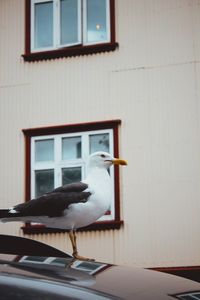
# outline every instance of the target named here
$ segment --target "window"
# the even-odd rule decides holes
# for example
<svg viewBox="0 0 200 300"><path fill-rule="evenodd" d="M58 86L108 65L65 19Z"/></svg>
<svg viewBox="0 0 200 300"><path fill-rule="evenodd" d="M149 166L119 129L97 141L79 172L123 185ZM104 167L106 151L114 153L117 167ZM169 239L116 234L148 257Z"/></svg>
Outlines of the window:
<svg viewBox="0 0 200 300"><path fill-rule="evenodd" d="M106 269L110 267L110 265L97 262L89 261L91 262L83 261L85 262L76 260L71 264L71 268L73 269L77 269L78 270L86 273L92 275L94 275L105 270Z"/></svg>
<svg viewBox="0 0 200 300"><path fill-rule="evenodd" d="M59 48L80 44L86 45L106 42L110 41L110 30L109 22L110 24L109 0L59 0L31 0L31 50L34 51Z"/></svg>
<svg viewBox="0 0 200 300"><path fill-rule="evenodd" d="M85 178L86 174L86 161L88 156L92 153L98 151L103 151L111 153L113 155L113 129L108 129L106 130L102 130L74 133L32 137L31 142L31 199L36 198L47 192L51 191L55 188L60 186L74 182L78 182ZM105 216L100 219L102 220L114 220L114 191L113 193L113 197L110 209ZM113 168L110 168L110 174L114 186Z"/></svg>
<svg viewBox="0 0 200 300"><path fill-rule="evenodd" d="M33 129L27 129L23 130L25 135L26 147L26 201L28 201L54 189L59 186L84 179L86 175L86 162L87 158L91 153L102 150L110 153L114 156L118 156L118 130L119 120L112 121L83 124ZM119 172L118 167L111 167L109 171L113 184L113 194L111 206L104 216L99 219L96 223L88 227L88 229L111 228L119 228L121 224L119 206ZM30 231L30 227L36 229L37 226L29 224L24 227L25 232Z"/></svg>
<svg viewBox="0 0 200 300"><path fill-rule="evenodd" d="M187 292L182 294L176 295L171 295L178 299L183 300L196 300L200 299L200 292L198 291L194 292Z"/></svg>
<svg viewBox="0 0 200 300"><path fill-rule="evenodd" d="M25 53L23 56L25 60L30 61L35 60L77 55L104 51L115 50L117 46L115 42L114 9L114 0L26 0L26 46Z"/></svg>
<svg viewBox="0 0 200 300"><path fill-rule="evenodd" d="M97 262L89 261L90 262L84 261L80 261L78 260L72 261L68 259L60 257L55 258L55 257L34 256L22 256L19 260L18 262L20 263L27 264L25 263L32 264L38 264L51 265L63 268L65 268L69 266L71 269L75 269L79 271L83 272L87 274L94 275L107 269L112 265Z"/></svg>

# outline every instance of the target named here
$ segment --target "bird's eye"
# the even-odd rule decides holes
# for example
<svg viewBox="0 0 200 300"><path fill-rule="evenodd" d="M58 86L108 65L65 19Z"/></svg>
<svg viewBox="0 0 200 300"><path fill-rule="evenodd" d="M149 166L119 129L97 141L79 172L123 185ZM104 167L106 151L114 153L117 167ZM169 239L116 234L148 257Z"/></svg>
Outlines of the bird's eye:
<svg viewBox="0 0 200 300"><path fill-rule="evenodd" d="M107 157L103 154L101 154L101 157L103 158Z"/></svg>

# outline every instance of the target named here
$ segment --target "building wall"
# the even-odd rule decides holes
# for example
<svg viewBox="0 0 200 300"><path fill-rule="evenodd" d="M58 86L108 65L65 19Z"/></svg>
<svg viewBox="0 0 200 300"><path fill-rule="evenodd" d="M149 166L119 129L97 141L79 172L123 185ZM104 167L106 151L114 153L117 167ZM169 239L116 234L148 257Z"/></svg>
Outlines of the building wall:
<svg viewBox="0 0 200 300"><path fill-rule="evenodd" d="M1 141L0 172L0 207L5 208L24 201L24 140L22 129L27 128L116 119L122 119L120 131L120 156L129 161L128 167L121 169L121 215L125 225L119 230L78 233L78 243L81 254L108 262L146 267L200 265L200 220L199 216L200 204L200 145L199 108L200 79L200 0L116 0L116 34L119 47L115 52L29 63L23 61L21 55L24 51L24 0L0 0L0 131ZM28 237L45 242L63 250L72 252L67 234L48 234L46 235L33 235ZM0 224L0 233L23 235L18 222L9 224Z"/></svg>

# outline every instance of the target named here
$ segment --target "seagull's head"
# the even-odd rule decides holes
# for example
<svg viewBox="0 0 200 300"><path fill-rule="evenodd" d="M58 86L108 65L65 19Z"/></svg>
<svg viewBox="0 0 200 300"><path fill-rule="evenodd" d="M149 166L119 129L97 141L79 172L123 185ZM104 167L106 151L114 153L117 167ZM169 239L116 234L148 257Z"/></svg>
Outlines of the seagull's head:
<svg viewBox="0 0 200 300"><path fill-rule="evenodd" d="M112 165L127 165L127 163L125 160L117 158L115 158L107 152L99 151L100 152L96 152L92 154L91 154L88 160L88 167L91 168L95 167L107 169Z"/></svg>

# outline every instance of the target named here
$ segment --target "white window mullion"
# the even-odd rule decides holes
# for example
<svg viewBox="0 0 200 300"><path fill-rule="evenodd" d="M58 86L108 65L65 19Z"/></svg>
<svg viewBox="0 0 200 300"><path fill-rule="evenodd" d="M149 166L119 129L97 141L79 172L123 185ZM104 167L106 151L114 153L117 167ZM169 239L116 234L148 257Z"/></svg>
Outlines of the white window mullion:
<svg viewBox="0 0 200 300"><path fill-rule="evenodd" d="M83 45L87 44L87 0L82 0L82 35Z"/></svg>
<svg viewBox="0 0 200 300"><path fill-rule="evenodd" d="M54 0L54 4L52 5L54 5L53 16L53 35L54 47L57 48L59 47L60 43L60 0Z"/></svg>
<svg viewBox="0 0 200 300"><path fill-rule="evenodd" d="M35 25L34 27L35 19L35 12L34 14L35 9L35 5L34 1L31 1L31 49L32 51L35 47L35 37L34 39L35 33L35 27L34 29Z"/></svg>
<svg viewBox="0 0 200 300"><path fill-rule="evenodd" d="M62 172L61 163L62 149L61 140L60 136L55 136L54 145L54 159L55 163L54 172L54 188L56 188L62 185Z"/></svg>
<svg viewBox="0 0 200 300"><path fill-rule="evenodd" d="M82 0L78 0L78 42L81 43L82 43Z"/></svg>
<svg viewBox="0 0 200 300"><path fill-rule="evenodd" d="M89 155L89 136L88 132L84 132L86 133L82 133L82 157L83 161L86 162L86 161ZM85 163L84 163L82 169L82 178L85 178L86 176L87 171L86 168L86 163Z"/></svg>
<svg viewBox="0 0 200 300"><path fill-rule="evenodd" d="M31 142L31 198L32 200L35 196L35 140L32 139Z"/></svg>
<svg viewBox="0 0 200 300"><path fill-rule="evenodd" d="M111 22L110 17L110 0L106 0L106 15L107 13L106 18L106 25L107 37L107 41L111 41L111 31L110 20Z"/></svg>
<svg viewBox="0 0 200 300"><path fill-rule="evenodd" d="M109 150L111 155L114 155L114 143L113 138L114 140L113 134L113 130L109 130L108 133L109 131L109 141L110 149Z"/></svg>
<svg viewBox="0 0 200 300"><path fill-rule="evenodd" d="M54 162L50 162L38 163L35 162L34 169L40 171L38 170L43 170L54 169L54 164L55 166Z"/></svg>
<svg viewBox="0 0 200 300"><path fill-rule="evenodd" d="M114 182L114 168L113 165L110 169L110 176L112 180L113 184L112 185L112 194L113 196L112 195L111 208L111 219L115 219L115 200L114 202L115 197ZM114 156L114 143L113 130L109 130L109 144L110 146L109 150L110 154Z"/></svg>
<svg viewBox="0 0 200 300"><path fill-rule="evenodd" d="M85 162L88 157L89 153L89 133L87 132L83 132L82 135L82 157Z"/></svg>

